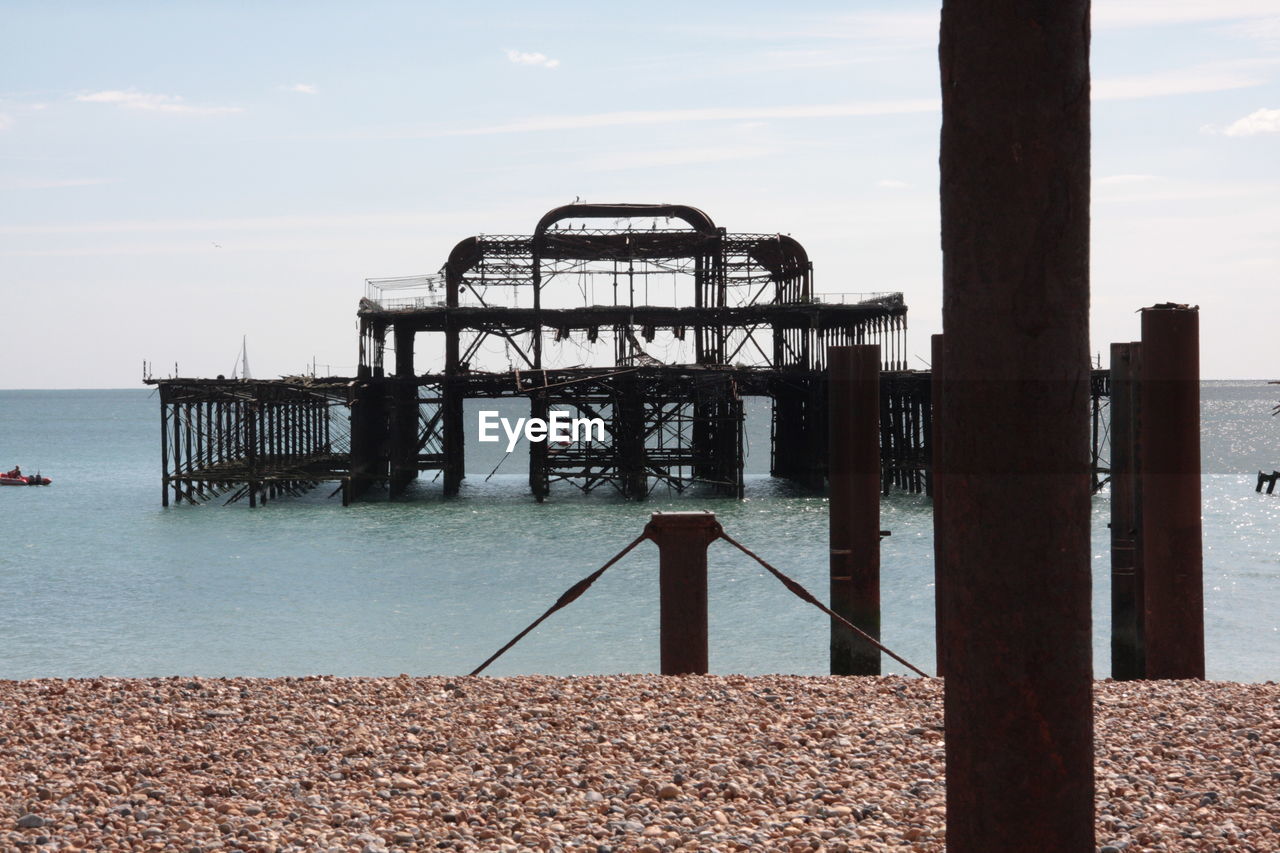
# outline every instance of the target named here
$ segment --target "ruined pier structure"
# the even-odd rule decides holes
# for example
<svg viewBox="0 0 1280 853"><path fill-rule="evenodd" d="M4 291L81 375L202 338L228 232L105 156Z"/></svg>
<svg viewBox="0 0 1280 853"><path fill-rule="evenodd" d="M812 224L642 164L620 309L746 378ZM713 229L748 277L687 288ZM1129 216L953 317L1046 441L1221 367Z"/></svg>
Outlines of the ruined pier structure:
<svg viewBox="0 0 1280 853"><path fill-rule="evenodd" d="M825 467L825 353L827 344L880 343L886 370L905 369L906 307L900 294L876 294L835 304L816 301L812 287L812 267L800 242L780 234L729 234L698 209L675 205L574 205L548 211L530 236L478 236L457 243L440 276L416 282L417 294L405 296L403 279L376 283L360 308L362 394L353 421L352 469L362 486L386 478L394 496L422 471L441 470L445 494L457 493L464 473L464 399L524 397L532 417L546 418L552 409L606 422L609 440L530 444L529 480L532 493L541 499L554 481L567 481L586 491L608 484L628 498L640 498L664 484L680 491L698 481L727 494L741 495L743 486L743 396L760 395L772 400L771 472L820 487ZM425 344L444 354L442 369L419 372L414 352ZM394 365L383 365L386 349L394 349ZM483 364L485 353L508 363Z"/></svg>
<svg viewBox="0 0 1280 853"><path fill-rule="evenodd" d="M377 487L395 497L423 472L438 472L445 495L457 494L466 473L467 399L522 399L530 417L547 418L551 410L604 421L607 433L566 443L530 442L527 472L532 494L541 500L558 480L588 492L604 486L637 500L660 488L683 491L696 483L726 495L743 495L744 397L761 396L771 401L770 472L816 490L825 484L828 440L826 347L877 343L882 359L880 422L883 490L927 491L931 433L930 374L906 369L906 304L901 293L814 294L812 266L801 243L783 234L728 234L699 209L679 205L573 204L548 211L530 235L473 236L456 244L440 274L369 281L359 307L360 353L357 377L291 377L270 381L155 379L161 390L165 500L199 501L224 492L256 501L328 480L338 483L345 503ZM1095 485L1105 479L1104 430L1094 430ZM1094 374L1095 424L1107 399L1106 373Z"/></svg>

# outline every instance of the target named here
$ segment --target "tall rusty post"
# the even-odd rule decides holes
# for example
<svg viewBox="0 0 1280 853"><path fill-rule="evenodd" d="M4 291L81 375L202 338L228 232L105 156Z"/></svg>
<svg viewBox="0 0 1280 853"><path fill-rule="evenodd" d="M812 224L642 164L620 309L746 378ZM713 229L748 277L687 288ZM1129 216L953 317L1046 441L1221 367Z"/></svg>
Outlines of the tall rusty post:
<svg viewBox="0 0 1280 853"><path fill-rule="evenodd" d="M1116 680L1142 679L1145 673L1143 654L1143 591L1141 564L1138 559L1141 532L1138 513L1137 435L1140 343L1112 343L1110 353L1110 449L1111 637L1111 675Z"/></svg>
<svg viewBox="0 0 1280 853"><path fill-rule="evenodd" d="M880 487L879 387L880 349L878 345L831 346L827 349L828 385L830 608L876 639L880 638L880 556L879 549ZM881 675L880 650L850 629L832 620L830 632L830 672L837 675Z"/></svg>
<svg viewBox="0 0 1280 853"><path fill-rule="evenodd" d="M687 674L706 674L708 670L707 547L720 536L721 529L714 514L709 512L653 513L645 532L660 549L660 672L664 675Z"/></svg>
<svg viewBox="0 0 1280 853"><path fill-rule="evenodd" d="M1141 454L1146 676L1153 679L1204 679L1204 648L1199 397L1199 362L1198 309L1164 304L1142 310Z"/></svg>
<svg viewBox="0 0 1280 853"><path fill-rule="evenodd" d="M929 439L929 452L931 492L933 507L935 623L935 671L940 678L946 676L943 607L944 594L942 529L939 485L944 467L942 445L943 433L940 427L940 413L943 395L943 373L945 361L944 336L940 334L931 335L930 407L932 412Z"/></svg>
<svg viewBox="0 0 1280 853"><path fill-rule="evenodd" d="M940 153L946 387L941 408L945 469L938 485L942 551L947 797L947 849L952 853L1013 849L1079 853L1094 850L1091 647L1089 413L1091 365L1088 346L1090 157L1089 0L943 0L940 55L943 116Z"/></svg>

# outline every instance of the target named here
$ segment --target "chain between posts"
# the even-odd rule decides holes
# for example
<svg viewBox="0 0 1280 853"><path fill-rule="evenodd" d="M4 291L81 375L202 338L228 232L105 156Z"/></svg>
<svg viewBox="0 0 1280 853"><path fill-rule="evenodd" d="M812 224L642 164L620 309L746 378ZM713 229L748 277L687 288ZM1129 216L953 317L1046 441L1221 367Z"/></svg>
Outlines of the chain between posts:
<svg viewBox="0 0 1280 853"><path fill-rule="evenodd" d="M813 605L832 618L861 636L882 652L920 676L926 678L930 677L926 673L882 644L875 638L824 605L799 583L774 567L758 555L731 537L717 524L718 534L716 538L723 539L757 562L799 598ZM474 677L479 674L551 615L576 600L607 570L629 553L642 542L652 538L646 530L594 572L580 580L563 593L552 606L469 674Z"/></svg>

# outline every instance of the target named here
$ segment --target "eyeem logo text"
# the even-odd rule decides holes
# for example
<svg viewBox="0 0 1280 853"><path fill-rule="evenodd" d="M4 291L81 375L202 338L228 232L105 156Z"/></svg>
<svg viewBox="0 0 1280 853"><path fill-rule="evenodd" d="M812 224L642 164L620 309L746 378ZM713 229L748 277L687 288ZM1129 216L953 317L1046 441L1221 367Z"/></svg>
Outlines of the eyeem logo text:
<svg viewBox="0 0 1280 853"><path fill-rule="evenodd" d="M577 443L584 435L587 441L595 440L603 442L605 438L605 421L600 418L572 418L566 411L551 411L549 420L538 418L517 418L514 424L495 410L481 410L479 414L479 440L483 442L496 442L502 439L497 431L500 426L507 439L507 452L511 453L522 435L528 442L539 442L548 441L559 444Z"/></svg>

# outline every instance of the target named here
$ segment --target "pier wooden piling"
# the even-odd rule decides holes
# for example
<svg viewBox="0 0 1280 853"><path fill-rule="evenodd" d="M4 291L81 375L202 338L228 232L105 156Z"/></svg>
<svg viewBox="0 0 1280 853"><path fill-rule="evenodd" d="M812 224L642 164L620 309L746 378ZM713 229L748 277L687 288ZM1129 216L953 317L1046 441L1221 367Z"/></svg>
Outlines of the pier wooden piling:
<svg viewBox="0 0 1280 853"><path fill-rule="evenodd" d="M930 429L929 436L929 492L933 502L932 523L934 540L933 552L935 614L935 671L939 677L945 677L946 670L945 661L947 644L944 600L945 592L943 527L939 484L945 474L942 442L943 432L940 423L941 402L943 395L943 370L945 362L945 340L943 335L936 334L931 337Z"/></svg>
<svg viewBox="0 0 1280 853"><path fill-rule="evenodd" d="M875 639L880 637L880 498L881 482L880 390L880 351L876 345L860 345L827 348L830 423L828 459L829 483L830 608ZM880 675L881 667L880 650L848 628L833 620L830 629L830 673L845 675Z"/></svg>
<svg viewBox="0 0 1280 853"><path fill-rule="evenodd" d="M720 536L720 526L711 512L659 512L652 515L645 532L659 548L660 628L660 671L662 675L703 674L708 673L707 556L707 547Z"/></svg>
<svg viewBox="0 0 1280 853"><path fill-rule="evenodd" d="M1204 678L1203 550L1201 490L1198 309L1183 305L1164 304L1142 310L1142 346L1140 468L1142 491L1144 626L1144 657L1147 678Z"/></svg>
<svg viewBox="0 0 1280 853"><path fill-rule="evenodd" d="M1090 558L1089 371L1089 0L1029 3L1010 0L943 0L941 23L941 203L946 388L939 412L945 447L945 473L935 485L942 536L943 632L946 655L945 721L947 789L947 850L956 853L1033 848L1046 853L1083 853L1094 850Z"/></svg>
<svg viewBox="0 0 1280 853"><path fill-rule="evenodd" d="M1111 642L1111 675L1116 680L1140 679L1145 676L1143 646L1144 602L1142 562L1140 558L1142 533L1140 518L1141 492L1138 465L1138 443L1140 415L1141 342L1111 344L1110 447Z"/></svg>

